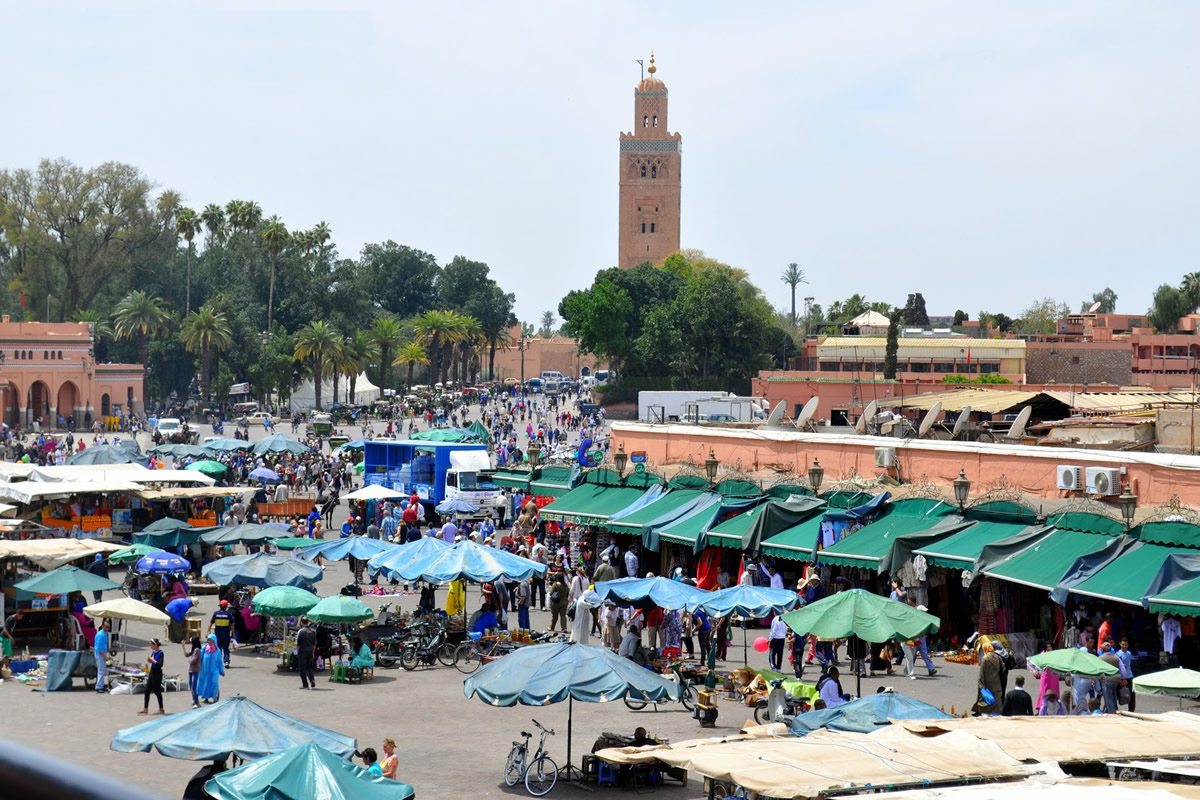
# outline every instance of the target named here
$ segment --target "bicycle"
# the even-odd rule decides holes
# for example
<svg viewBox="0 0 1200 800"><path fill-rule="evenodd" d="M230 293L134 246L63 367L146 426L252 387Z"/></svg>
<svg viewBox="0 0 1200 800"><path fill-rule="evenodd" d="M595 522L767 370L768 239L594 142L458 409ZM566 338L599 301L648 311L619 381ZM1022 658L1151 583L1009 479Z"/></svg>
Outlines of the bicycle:
<svg viewBox="0 0 1200 800"><path fill-rule="evenodd" d="M680 701L686 711L692 712L696 699L696 694L693 681L683 675L678 664L670 666L670 671L673 675L675 681L680 684ZM628 693L624 699L625 705L632 710L642 710L652 701L657 711L658 702L642 698L634 698Z"/></svg>
<svg viewBox="0 0 1200 800"><path fill-rule="evenodd" d="M454 653L454 665L461 673L470 674L477 670L482 663L482 659L497 654L499 640L498 636L485 636L480 633L467 632L468 641L459 644Z"/></svg>
<svg viewBox="0 0 1200 800"><path fill-rule="evenodd" d="M399 657L401 665L406 671L414 670L421 662L432 666L435 658L445 666L454 666L457 646L449 640L444 624L426 623L419 626L412 626L417 635L417 639L407 644L401 649ZM427 632L431 627L432 633Z"/></svg>
<svg viewBox="0 0 1200 800"><path fill-rule="evenodd" d="M533 724L541 731L538 747L531 760L527 761L530 733L521 731L524 741L514 741L505 765L505 781L508 786L515 786L523 777L527 791L533 796L543 796L553 789L557 782L559 767L550 757L545 749L546 738L555 734L554 730L547 729L534 719Z"/></svg>

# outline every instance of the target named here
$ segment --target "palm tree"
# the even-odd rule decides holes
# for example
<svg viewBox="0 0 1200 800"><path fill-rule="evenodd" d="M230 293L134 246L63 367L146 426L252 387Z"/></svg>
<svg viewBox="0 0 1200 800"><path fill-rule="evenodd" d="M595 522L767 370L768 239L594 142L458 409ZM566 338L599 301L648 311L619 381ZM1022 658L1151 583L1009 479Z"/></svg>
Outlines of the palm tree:
<svg viewBox="0 0 1200 800"><path fill-rule="evenodd" d="M323 257L325 253L325 246L331 237L331 229L328 223L324 221L320 221L311 231L318 253Z"/></svg>
<svg viewBox="0 0 1200 800"><path fill-rule="evenodd" d="M295 360L308 363L311 367L314 383L314 399L317 410L321 410L321 393L323 373L328 353L339 345L339 337L337 332L323 321L318 320L309 323L298 331L293 356Z"/></svg>
<svg viewBox="0 0 1200 800"><path fill-rule="evenodd" d="M232 330L227 319L223 313L215 311L211 305L205 305L185 318L181 327L182 341L187 352L199 353L201 360L201 392L206 402L210 397L211 373L211 355L214 348L219 352L227 351L233 344Z"/></svg>
<svg viewBox="0 0 1200 800"><path fill-rule="evenodd" d="M343 345L347 359L347 363L351 368L347 375L349 383L349 396L352 404L354 396L358 374L367 370L379 357L379 351L372 336L369 331L359 331L346 339Z"/></svg>
<svg viewBox="0 0 1200 800"><path fill-rule="evenodd" d="M263 229L261 235L262 242L270 258L269 296L268 300L267 331L271 330L273 307L273 293L275 281L277 258L290 241L290 237L284 224L277 216L272 216Z"/></svg>
<svg viewBox="0 0 1200 800"><path fill-rule="evenodd" d="M199 215L192 209L185 207L180 207L176 213L175 218L176 232L183 237L187 243L187 260L185 314L190 313L190 287L194 246L193 239L200 230L201 222Z"/></svg>
<svg viewBox="0 0 1200 800"><path fill-rule="evenodd" d="M149 336L163 334L168 330L171 318L170 312L162 299L140 290L135 290L126 295L114 308L113 317L115 334L119 338L136 338L139 362L144 367L147 361L148 340ZM147 385L143 377L143 403L146 399L145 390Z"/></svg>
<svg viewBox="0 0 1200 800"><path fill-rule="evenodd" d="M181 205L181 196L173 190L166 190L158 197L156 204L160 223L164 232L169 231L173 234L171 238L171 252L168 271L168 284L173 288L173 270L177 254L178 234L175 221L177 212Z"/></svg>
<svg viewBox="0 0 1200 800"><path fill-rule="evenodd" d="M1200 305L1200 272L1193 272L1185 275L1182 282L1181 288L1193 314Z"/></svg>
<svg viewBox="0 0 1200 800"><path fill-rule="evenodd" d="M431 372L431 382L444 382L447 363L447 353L451 350L459 335L460 325L455 312L451 312L431 310L423 314L416 320L415 329L418 341L427 347L430 354Z"/></svg>
<svg viewBox="0 0 1200 800"><path fill-rule="evenodd" d="M113 340L115 336L114 330L108 320L95 310L80 310L73 312L72 321L87 323L94 341L93 352L94 359L98 362L105 360L105 342Z"/></svg>
<svg viewBox="0 0 1200 800"><path fill-rule="evenodd" d="M341 377L348 375L353 366L352 360L348 355L347 351L346 340L341 339L327 352L325 364L325 372L331 376L334 403L339 402L338 390Z"/></svg>
<svg viewBox="0 0 1200 800"><path fill-rule="evenodd" d="M397 365L407 365L408 369L406 388L410 388L412 384L414 367L418 365L429 365L429 360L426 351L419 342L413 342L401 346L393 363Z"/></svg>
<svg viewBox="0 0 1200 800"><path fill-rule="evenodd" d="M804 270L800 269L796 263L790 263L782 274L781 279L790 286L791 298L791 326L794 328L796 324L796 288L799 283L808 283L805 274Z"/></svg>
<svg viewBox="0 0 1200 800"><path fill-rule="evenodd" d="M223 242L228 232L225 213L219 204L211 203L206 205L200 216L206 231L206 247L210 247L215 243Z"/></svg>
<svg viewBox="0 0 1200 800"><path fill-rule="evenodd" d="M481 323L475 317L467 315L460 317L459 324L460 328L457 346L459 351L460 359L460 366L458 378L460 382L465 383L468 377L469 367L473 357L477 354L477 350L485 340Z"/></svg>
<svg viewBox="0 0 1200 800"><path fill-rule="evenodd" d="M556 318L553 311L546 311L542 313L541 322L541 328L540 333L543 338L551 338L553 335L553 328Z"/></svg>
<svg viewBox="0 0 1200 800"><path fill-rule="evenodd" d="M376 319L373 326L368 332L378 355L380 368L380 382L381 398L385 389L390 388L392 368L392 355L403 342L403 333L400 323L392 317L381 317Z"/></svg>

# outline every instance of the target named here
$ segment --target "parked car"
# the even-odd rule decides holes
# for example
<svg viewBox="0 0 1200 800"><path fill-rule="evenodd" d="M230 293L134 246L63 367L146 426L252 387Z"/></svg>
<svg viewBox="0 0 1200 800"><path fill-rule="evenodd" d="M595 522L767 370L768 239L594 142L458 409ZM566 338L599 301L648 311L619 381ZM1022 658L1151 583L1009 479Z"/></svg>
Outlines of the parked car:
<svg viewBox="0 0 1200 800"><path fill-rule="evenodd" d="M272 426L279 423L280 419L266 412L258 411L246 416L246 419L249 425L264 425L268 420Z"/></svg>

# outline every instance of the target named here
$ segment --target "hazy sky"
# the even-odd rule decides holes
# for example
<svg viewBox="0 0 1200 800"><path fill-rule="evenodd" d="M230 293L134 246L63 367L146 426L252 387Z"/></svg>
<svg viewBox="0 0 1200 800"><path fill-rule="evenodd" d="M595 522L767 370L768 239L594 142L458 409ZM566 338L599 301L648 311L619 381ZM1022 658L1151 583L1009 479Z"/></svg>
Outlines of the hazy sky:
<svg viewBox="0 0 1200 800"><path fill-rule="evenodd" d="M133 163L194 206L250 198L295 229L328 220L341 255L354 256L364 243L390 239L431 252L443 262L458 254L488 262L501 285L517 294L517 314L530 321L617 260L618 133L632 128L633 88L651 48L670 91L670 123L683 137L682 244L746 269L777 308L789 301L779 273L792 260L807 270L811 285L800 290L825 304L856 292L895 303L921 290L932 314L985 309L1017 314L1032 298L1050 295L1076 307L1094 291L1112 285L1122 311L1144 312L1155 285L1200 268L1200 5L1190 2L841 2L837 3L569 2L292 2L124 3L12 3L6 9L6 93L0 167L33 167L41 157L66 157L86 166L112 159Z"/></svg>

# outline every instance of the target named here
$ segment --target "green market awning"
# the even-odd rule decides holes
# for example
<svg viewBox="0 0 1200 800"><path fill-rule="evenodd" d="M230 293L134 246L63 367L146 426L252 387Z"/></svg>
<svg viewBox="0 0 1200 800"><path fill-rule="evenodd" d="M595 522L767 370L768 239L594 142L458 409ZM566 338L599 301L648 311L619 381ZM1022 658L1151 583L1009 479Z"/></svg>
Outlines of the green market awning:
<svg viewBox="0 0 1200 800"><path fill-rule="evenodd" d="M944 517L956 511L951 505L937 501L913 498L896 501L887 507L888 511L883 517L844 537L834 544L818 552L817 561L831 565L876 568L898 538L904 536L927 531L944 522Z"/></svg>
<svg viewBox="0 0 1200 800"><path fill-rule="evenodd" d="M984 570L984 574L1011 582L1048 590L1053 590L1079 557L1102 550L1114 538L1102 534L1090 533L1061 529L1056 530L999 564Z"/></svg>
<svg viewBox="0 0 1200 800"><path fill-rule="evenodd" d="M768 503L761 503L748 510L731 517L711 527L707 532L707 544L734 549L741 549L744 535L748 532L755 521L767 508Z"/></svg>
<svg viewBox="0 0 1200 800"><path fill-rule="evenodd" d="M670 523L688 511L696 499L708 494L706 491L689 489L676 489L670 491L651 502L629 513L620 512L611 516L603 526L614 533L641 536L647 526L661 526Z"/></svg>
<svg viewBox="0 0 1200 800"><path fill-rule="evenodd" d="M1182 584L1155 596L1148 598L1149 612L1154 613L1160 613L1194 617L1200 616L1200 579Z"/></svg>
<svg viewBox="0 0 1200 800"><path fill-rule="evenodd" d="M1088 579L1070 589L1070 593L1139 606L1151 583L1169 556L1176 554L1196 554L1191 550L1148 543L1130 550L1103 567Z"/></svg>
<svg viewBox="0 0 1200 800"><path fill-rule="evenodd" d="M517 489L523 491L528 490L532 472L523 471L497 470L493 475L491 482L503 488Z"/></svg>
<svg viewBox="0 0 1200 800"><path fill-rule="evenodd" d="M1058 528L1078 532L1104 534L1110 536L1118 536L1125 532L1124 524L1116 519L1086 512L1066 512L1056 515L1048 515L1046 522Z"/></svg>
<svg viewBox="0 0 1200 800"><path fill-rule="evenodd" d="M658 551L661 540L692 547L695 552L703 549L703 543L707 532L719 518L723 508L721 499L715 495L699 500L694 510L671 523L655 530L643 542L650 550Z"/></svg>
<svg viewBox="0 0 1200 800"><path fill-rule="evenodd" d="M1136 534L1143 541L1163 545L1170 545L1194 548L1200 548L1200 527L1189 522L1177 521L1147 522L1138 527Z"/></svg>
<svg viewBox="0 0 1200 800"><path fill-rule="evenodd" d="M784 530L762 543L762 551L765 555L800 561L811 561L813 548L819 535L823 514L818 514L811 518Z"/></svg>
<svg viewBox="0 0 1200 800"><path fill-rule="evenodd" d="M868 502L872 499L873 495L869 493L860 491L839 489L826 491L819 496L825 500L829 508L836 509L847 509L856 507Z"/></svg>
<svg viewBox="0 0 1200 800"><path fill-rule="evenodd" d="M824 502L812 497L801 495L794 495L784 499L774 499L758 504L748 511L726 520L710 528L707 534L707 544L754 552L760 549L763 541L772 537L777 533L815 515L820 516L825 510Z"/></svg>
<svg viewBox="0 0 1200 800"><path fill-rule="evenodd" d="M596 525L606 522L610 516L631 506L643 499L649 490L638 488L608 486L590 483L584 483L541 509L540 517L545 520L577 524Z"/></svg>
<svg viewBox="0 0 1200 800"><path fill-rule="evenodd" d="M532 495L557 498L562 497L570 491L575 470L571 467L555 466L546 466L535 472L533 478L528 485L528 490Z"/></svg>
<svg viewBox="0 0 1200 800"><path fill-rule="evenodd" d="M964 530L946 537L936 542L913 551L913 555L920 555L925 557L929 566L943 567L964 570L973 570L975 562L983 548L990 544L1020 533L1030 526L1023 522L1008 522L996 520L980 520Z"/></svg>

